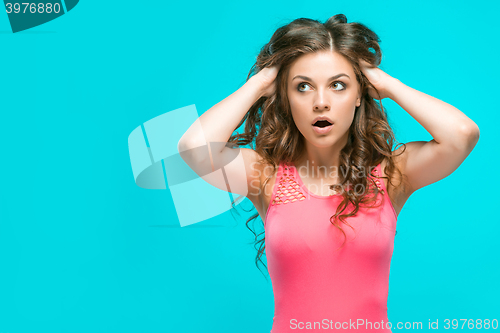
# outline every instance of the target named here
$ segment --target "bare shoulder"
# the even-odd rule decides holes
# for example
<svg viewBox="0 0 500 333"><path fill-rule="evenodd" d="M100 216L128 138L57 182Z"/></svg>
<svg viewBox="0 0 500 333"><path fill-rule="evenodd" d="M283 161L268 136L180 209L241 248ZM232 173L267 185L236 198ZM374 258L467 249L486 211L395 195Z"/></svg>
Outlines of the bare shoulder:
<svg viewBox="0 0 500 333"><path fill-rule="evenodd" d="M402 177L396 172L391 180L395 183L387 185L389 195L394 204L402 207L410 195L419 189L436 182L446 177L456 170L469 154L477 141L477 134L469 139L468 143L454 144L440 144L433 139L429 141L416 141L408 142L401 146L393 152L395 164L402 173ZM382 166L385 167L387 161L383 161Z"/></svg>
<svg viewBox="0 0 500 333"><path fill-rule="evenodd" d="M268 176L273 174L272 170L273 170L272 166L257 152L255 150L247 148L240 148L241 150L247 175L248 189L248 193L247 197L252 200L257 199L261 199L263 192L262 188Z"/></svg>
<svg viewBox="0 0 500 333"><path fill-rule="evenodd" d="M247 172L248 186L248 193L247 197L254 205L262 219L264 219L265 213L269 205L272 194L272 190L274 186L277 170L270 164L259 154L254 149L243 148L242 152Z"/></svg>
<svg viewBox="0 0 500 333"><path fill-rule="evenodd" d="M408 142L401 146L393 152L393 160L396 166L401 172L403 175L407 175L407 168L408 158L427 143L424 141L411 141L413 142ZM410 196L415 190L407 183L402 181L398 172L394 175L396 183L396 188L394 188L394 192L403 192L400 194ZM384 163L387 163L386 159L384 159Z"/></svg>
<svg viewBox="0 0 500 333"><path fill-rule="evenodd" d="M408 185L403 181L403 177L405 173L406 165L408 154L414 147L413 142L411 142L400 146L400 147L393 151L393 161L395 165L401 173L395 172L392 176L391 180L394 185L390 185L393 193L409 194L407 193L412 191L411 190ZM381 165L383 170L387 164L387 159L384 159Z"/></svg>
<svg viewBox="0 0 500 333"><path fill-rule="evenodd" d="M413 145L408 143L401 146L393 152L393 161L396 167L400 170L401 174L395 171L390 179L383 179L385 185L388 190L388 195L398 216L407 200L413 192L412 190L404 180L405 169L408 153L411 149L414 149ZM383 177L388 177L384 170L388 162L387 158L385 158L381 163L381 169Z"/></svg>

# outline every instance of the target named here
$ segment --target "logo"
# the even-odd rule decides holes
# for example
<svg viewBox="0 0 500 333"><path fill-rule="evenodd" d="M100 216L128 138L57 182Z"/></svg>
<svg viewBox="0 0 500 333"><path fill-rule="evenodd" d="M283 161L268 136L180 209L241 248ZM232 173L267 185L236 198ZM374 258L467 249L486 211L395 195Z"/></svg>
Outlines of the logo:
<svg viewBox="0 0 500 333"><path fill-rule="evenodd" d="M227 164L232 164L231 170L239 169L245 171L245 164L239 149L232 149L230 155L226 154L224 161L216 161L210 165L204 164L209 168L197 168L196 172L187 164L182 156L199 156L201 160L212 160L210 151L223 147L228 143L224 142L210 144L211 148L206 144L187 151L180 151L178 146L179 140L188 129L194 129L200 133L203 131L195 105L193 104L166 113L149 120L133 130L128 137L128 144L130 160L135 181L138 186L147 189L165 189L169 188L181 228L182 227L204 221L228 211L232 208L232 201L239 205L245 196L241 195L235 199L232 194L245 192L247 188L246 177L242 180L233 174L229 174L225 168Z"/></svg>

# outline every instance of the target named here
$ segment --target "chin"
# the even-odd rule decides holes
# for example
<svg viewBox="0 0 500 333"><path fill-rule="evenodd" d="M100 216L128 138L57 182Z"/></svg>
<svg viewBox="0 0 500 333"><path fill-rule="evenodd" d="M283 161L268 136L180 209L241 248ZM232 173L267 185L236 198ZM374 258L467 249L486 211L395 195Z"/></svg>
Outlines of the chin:
<svg viewBox="0 0 500 333"><path fill-rule="evenodd" d="M315 147L321 148L330 147L336 145L344 139L347 140L348 130L347 128L346 130L340 138L337 132L330 131L328 134L322 136L318 135L313 131L309 132L307 137L303 135L305 141Z"/></svg>
<svg viewBox="0 0 500 333"><path fill-rule="evenodd" d="M326 135L328 136L318 137L313 137L309 139L306 138L306 141L312 145L319 148L330 147L334 145L338 142L338 138L332 135Z"/></svg>

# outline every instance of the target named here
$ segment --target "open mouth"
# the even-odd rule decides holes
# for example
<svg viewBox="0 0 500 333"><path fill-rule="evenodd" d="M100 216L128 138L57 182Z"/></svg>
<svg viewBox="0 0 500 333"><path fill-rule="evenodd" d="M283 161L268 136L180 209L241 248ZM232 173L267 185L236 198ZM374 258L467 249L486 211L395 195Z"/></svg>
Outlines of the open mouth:
<svg viewBox="0 0 500 333"><path fill-rule="evenodd" d="M321 127L326 127L331 125L333 124L326 120L320 120L313 124L313 126L323 128Z"/></svg>

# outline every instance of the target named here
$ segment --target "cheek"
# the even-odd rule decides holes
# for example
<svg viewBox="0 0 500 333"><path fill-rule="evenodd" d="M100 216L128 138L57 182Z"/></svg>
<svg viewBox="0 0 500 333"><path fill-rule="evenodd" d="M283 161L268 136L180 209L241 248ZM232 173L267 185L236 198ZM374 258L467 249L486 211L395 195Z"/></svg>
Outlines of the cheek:
<svg viewBox="0 0 500 333"><path fill-rule="evenodd" d="M296 126L301 131L305 120L303 114L301 114L300 109L298 109L291 107L291 114L294 122Z"/></svg>
<svg viewBox="0 0 500 333"><path fill-rule="evenodd" d="M292 96L289 92L288 97L288 99L291 110L295 111L296 110L301 108L300 101L300 100L294 97L292 93Z"/></svg>
<svg viewBox="0 0 500 333"><path fill-rule="evenodd" d="M343 109L349 109L354 105L355 105L356 100L356 96L354 93L351 93L347 94L341 94L336 100L337 105L341 107Z"/></svg>
<svg viewBox="0 0 500 333"><path fill-rule="evenodd" d="M343 130L348 129L351 125L354 119L355 111L349 107L349 108L344 109L338 114L337 119L338 124Z"/></svg>
<svg viewBox="0 0 500 333"><path fill-rule="evenodd" d="M295 99L292 97L293 98L289 98L289 103L292 116L292 117L296 124L299 129L301 125L307 117L304 113L306 109L306 107L303 102L301 104L300 100Z"/></svg>

